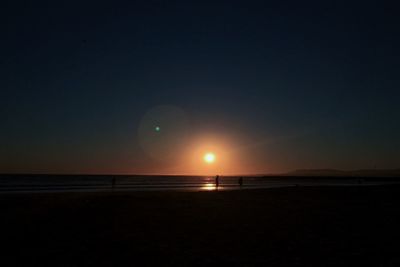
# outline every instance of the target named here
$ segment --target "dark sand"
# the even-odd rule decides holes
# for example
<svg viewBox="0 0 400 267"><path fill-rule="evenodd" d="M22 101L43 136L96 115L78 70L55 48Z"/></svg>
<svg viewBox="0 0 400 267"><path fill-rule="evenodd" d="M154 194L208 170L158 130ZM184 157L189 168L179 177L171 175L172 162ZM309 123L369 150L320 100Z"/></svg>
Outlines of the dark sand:
<svg viewBox="0 0 400 267"><path fill-rule="evenodd" d="M217 192L157 192L107 193L66 193L18 195L0 195L1 219L1 241L2 245L0 266L216 266L400 266L400 186L395 186L358 187L308 187Z"/></svg>

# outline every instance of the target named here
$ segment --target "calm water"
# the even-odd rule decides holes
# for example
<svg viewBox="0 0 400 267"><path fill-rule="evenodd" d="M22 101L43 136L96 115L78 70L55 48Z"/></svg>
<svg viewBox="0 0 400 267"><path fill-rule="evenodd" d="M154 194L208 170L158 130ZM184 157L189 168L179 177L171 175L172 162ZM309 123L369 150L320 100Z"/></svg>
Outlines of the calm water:
<svg viewBox="0 0 400 267"><path fill-rule="evenodd" d="M19 192L43 192L66 191L112 191L112 179L115 178L115 191L133 191L178 190L205 191L216 190L215 181L215 177L207 176L149 176L127 175L0 175L0 193ZM344 186L361 185L371 185L393 183L397 183L397 181L391 180L385 180L381 178L328 178L286 177L244 177L242 188L238 183L238 177L234 176L221 176L218 190L230 190L280 187L325 185L323 186L340 185Z"/></svg>

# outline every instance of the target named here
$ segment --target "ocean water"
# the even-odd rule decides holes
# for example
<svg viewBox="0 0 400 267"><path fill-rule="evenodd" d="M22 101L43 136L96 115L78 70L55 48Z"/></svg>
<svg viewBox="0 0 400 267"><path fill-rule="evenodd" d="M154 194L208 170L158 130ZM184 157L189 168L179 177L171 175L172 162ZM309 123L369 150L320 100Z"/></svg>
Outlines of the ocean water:
<svg viewBox="0 0 400 267"><path fill-rule="evenodd" d="M283 187L300 186L331 186L335 185L348 186L375 185L379 184L398 183L397 181L380 178L336 177L297 177L275 176L257 177L243 176L243 185L239 187L238 176L220 176L218 189L215 184L215 177L211 176L162 176L140 175L0 175L0 193L30 192L81 191L145 191L168 190L202 191L223 190L232 190ZM113 188L112 184L113 179L115 183Z"/></svg>

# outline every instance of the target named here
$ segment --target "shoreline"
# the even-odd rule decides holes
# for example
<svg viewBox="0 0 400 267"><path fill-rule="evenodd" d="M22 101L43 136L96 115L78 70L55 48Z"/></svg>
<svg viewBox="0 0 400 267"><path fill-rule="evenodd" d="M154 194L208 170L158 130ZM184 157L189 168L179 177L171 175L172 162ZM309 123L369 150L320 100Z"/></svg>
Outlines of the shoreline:
<svg viewBox="0 0 400 267"><path fill-rule="evenodd" d="M400 182L374 182L376 183L348 184L333 183L319 184L303 184L299 183L260 185L245 185L241 187L238 185L222 185L216 188L214 184L192 185L169 185L165 186L155 185L117 187L113 189L106 185L104 186L61 186L54 188L54 186L44 187L34 186L36 187L27 188L28 186L16 189L11 187L3 189L4 187L0 189L0 195L27 194L45 194L68 193L104 193L145 192L199 192L222 191L260 190L264 190L281 188L302 187L348 187L393 186L400 186Z"/></svg>

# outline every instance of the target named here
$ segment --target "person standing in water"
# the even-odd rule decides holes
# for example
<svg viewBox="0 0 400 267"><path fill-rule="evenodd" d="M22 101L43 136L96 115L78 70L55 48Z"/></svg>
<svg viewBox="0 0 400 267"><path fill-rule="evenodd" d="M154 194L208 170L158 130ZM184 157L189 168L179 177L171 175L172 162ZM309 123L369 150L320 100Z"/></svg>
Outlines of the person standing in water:
<svg viewBox="0 0 400 267"><path fill-rule="evenodd" d="M112 178L112 190L114 190L116 183L116 179L114 175Z"/></svg>
<svg viewBox="0 0 400 267"><path fill-rule="evenodd" d="M243 183L243 177L239 177L238 182L240 187L242 187Z"/></svg>
<svg viewBox="0 0 400 267"><path fill-rule="evenodd" d="M215 179L216 190L217 188L218 190L219 184L219 175L217 175Z"/></svg>

